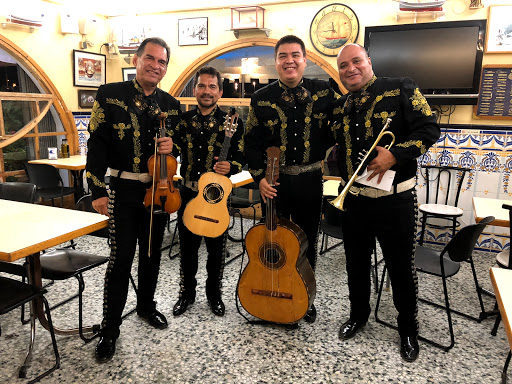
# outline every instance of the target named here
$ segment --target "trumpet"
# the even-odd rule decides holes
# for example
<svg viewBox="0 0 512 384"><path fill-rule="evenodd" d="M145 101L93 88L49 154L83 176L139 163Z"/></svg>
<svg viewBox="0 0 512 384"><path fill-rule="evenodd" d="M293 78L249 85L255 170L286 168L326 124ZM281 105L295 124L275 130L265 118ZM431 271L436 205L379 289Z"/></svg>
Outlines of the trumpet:
<svg viewBox="0 0 512 384"><path fill-rule="evenodd" d="M390 144L385 146L386 150L387 149L391 148L395 141L395 136L391 131L387 131L387 129L392 120L393 119L388 118L384 126L373 144L361 160L359 165L348 182L347 182L339 196L328 202L336 208L342 211L346 211L343 207L344 201L347 194L349 192L354 195L358 195L359 192L355 192L349 191L358 176L359 172L365 163L367 159L370 154L375 148L381 139L386 135L389 135L393 138Z"/></svg>

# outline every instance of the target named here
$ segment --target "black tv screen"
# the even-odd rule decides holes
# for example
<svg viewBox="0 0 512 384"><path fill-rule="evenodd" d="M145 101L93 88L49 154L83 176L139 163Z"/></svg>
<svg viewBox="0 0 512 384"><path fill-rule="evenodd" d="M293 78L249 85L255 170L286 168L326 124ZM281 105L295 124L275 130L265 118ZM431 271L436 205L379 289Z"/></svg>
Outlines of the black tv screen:
<svg viewBox="0 0 512 384"><path fill-rule="evenodd" d="M370 55L375 75L383 77L410 77L414 79L431 104L476 104L478 95L483 53L483 44L486 25L486 20L470 20L468 21L445 22L366 27L365 32L365 47Z"/></svg>

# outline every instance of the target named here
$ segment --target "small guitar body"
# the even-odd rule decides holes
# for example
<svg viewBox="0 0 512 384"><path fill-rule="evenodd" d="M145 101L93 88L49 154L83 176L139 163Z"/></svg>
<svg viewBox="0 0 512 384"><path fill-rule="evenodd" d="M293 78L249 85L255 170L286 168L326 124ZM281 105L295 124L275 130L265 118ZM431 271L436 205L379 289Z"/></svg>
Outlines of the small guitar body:
<svg viewBox="0 0 512 384"><path fill-rule="evenodd" d="M227 200L232 190L232 182L228 177L212 172L207 172L202 174L198 181L198 195L186 205L183 215L183 221L185 226L193 233L197 235L214 238L220 236L227 230L230 220L227 204ZM238 115L233 107L227 116L224 124L225 136L218 161L225 161L229 150L231 139L236 131L238 119Z"/></svg>
<svg viewBox="0 0 512 384"><path fill-rule="evenodd" d="M211 172L203 173L198 182L199 194L188 203L184 211L183 218L184 224L189 230L197 235L215 238L222 235L229 226L230 218L227 204L227 200L232 190L232 183L230 179L224 176Z"/></svg>
<svg viewBox="0 0 512 384"><path fill-rule="evenodd" d="M253 226L248 232L245 239L246 249L249 257L249 261L240 277L237 289L240 302L244 309L252 315L260 319L276 323L295 323L303 317L314 300L316 293L316 283L314 273L306 257L308 243L306 235L296 224L284 219L277 218L275 203L275 199L267 199L265 222ZM279 165L279 148L273 146L267 150L268 156L266 178L270 186L274 185L278 175Z"/></svg>

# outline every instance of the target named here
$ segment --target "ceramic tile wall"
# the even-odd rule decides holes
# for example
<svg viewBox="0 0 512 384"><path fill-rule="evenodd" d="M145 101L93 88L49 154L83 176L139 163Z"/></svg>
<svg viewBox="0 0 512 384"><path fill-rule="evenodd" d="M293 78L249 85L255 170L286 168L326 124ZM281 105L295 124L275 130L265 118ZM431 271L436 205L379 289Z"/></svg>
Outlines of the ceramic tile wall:
<svg viewBox="0 0 512 384"><path fill-rule="evenodd" d="M464 179L458 206L463 209L462 225L474 223L472 200L473 196L512 200L512 187L510 180L512 165L512 126L500 130L486 129L471 129L467 126L462 126L455 128L442 128L442 134L437 143L419 160L418 164L443 165L466 167L471 169ZM477 248L498 252L510 246L509 228L491 226L487 228L478 243ZM86 153L88 136L87 128L91 114L83 113L74 115L75 121L78 132L80 152ZM445 230L438 230L430 228L426 231L425 242L444 244L450 237L450 233ZM417 176L418 180L417 190L419 203L425 202L425 181L419 167Z"/></svg>
<svg viewBox="0 0 512 384"><path fill-rule="evenodd" d="M464 179L458 206L463 209L462 225L474 223L472 196L501 199L512 199L512 187L510 183L510 176L512 168L512 127L504 127L500 130L486 129L469 129L464 126L452 128L442 128L442 134L438 142L419 160L419 164L441 165L465 167L471 169ZM487 227L476 248L498 252L510 246L510 237L508 228L493 226ZM430 229L426 234L426 241L434 243L445 243L450 236L445 230ZM419 168L417 176L418 180L418 199L420 203L425 201L425 180Z"/></svg>
<svg viewBox="0 0 512 384"><path fill-rule="evenodd" d="M90 113L79 114L77 113L73 113L74 118L76 127L78 133L79 149L79 154L85 155L87 152L87 141L89 137L89 134L87 130L90 118Z"/></svg>

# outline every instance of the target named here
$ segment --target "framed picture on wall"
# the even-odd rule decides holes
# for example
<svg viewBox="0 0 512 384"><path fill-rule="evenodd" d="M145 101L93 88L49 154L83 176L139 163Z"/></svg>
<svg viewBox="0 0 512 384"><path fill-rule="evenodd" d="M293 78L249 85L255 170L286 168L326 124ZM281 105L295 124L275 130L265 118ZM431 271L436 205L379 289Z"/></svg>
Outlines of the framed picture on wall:
<svg viewBox="0 0 512 384"><path fill-rule="evenodd" d="M178 19L178 46L201 45L208 45L208 17L202 17L200 18L196 18Z"/></svg>
<svg viewBox="0 0 512 384"><path fill-rule="evenodd" d="M131 81L136 75L136 68L134 67L130 67L128 68L122 68L123 81Z"/></svg>
<svg viewBox="0 0 512 384"><path fill-rule="evenodd" d="M106 56L102 54L97 54L83 51L73 50L73 74L74 86L87 87L93 87L97 88L101 85L106 83Z"/></svg>
<svg viewBox="0 0 512 384"><path fill-rule="evenodd" d="M512 53L512 5L491 5L489 8L489 13L488 17L485 50L486 53Z"/></svg>
<svg viewBox="0 0 512 384"><path fill-rule="evenodd" d="M78 90L78 104L80 108L92 108L96 97L97 91L95 90Z"/></svg>

